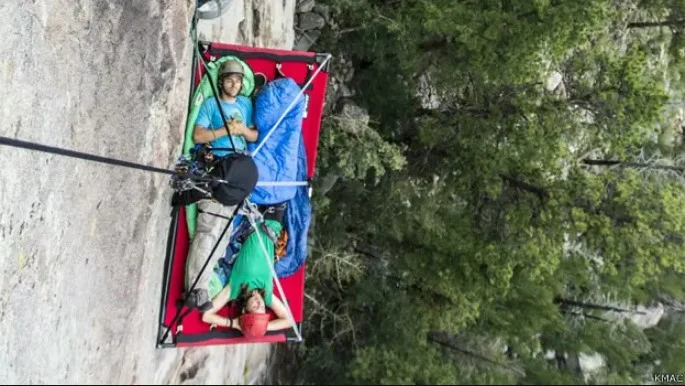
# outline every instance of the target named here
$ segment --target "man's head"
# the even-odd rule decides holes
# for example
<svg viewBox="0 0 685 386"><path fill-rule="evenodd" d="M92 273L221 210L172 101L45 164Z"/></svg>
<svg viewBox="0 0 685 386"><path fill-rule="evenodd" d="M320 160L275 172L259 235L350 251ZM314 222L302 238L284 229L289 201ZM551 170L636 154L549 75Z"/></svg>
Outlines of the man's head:
<svg viewBox="0 0 685 386"><path fill-rule="evenodd" d="M264 298L264 290L258 289L248 290L244 284L241 289L238 301L240 313L239 321L243 335L250 337L257 337L262 336L266 333L270 315L266 312L266 308Z"/></svg>
<svg viewBox="0 0 685 386"><path fill-rule="evenodd" d="M265 313L266 311L265 302L261 293L261 291L257 290L253 290L247 300L245 307L245 312L250 313Z"/></svg>
<svg viewBox="0 0 685 386"><path fill-rule="evenodd" d="M241 287L237 300L238 310L240 314L251 313L266 313L265 296L265 289L248 289L248 285L244 284Z"/></svg>
<svg viewBox="0 0 685 386"><path fill-rule="evenodd" d="M238 95L241 89L244 73L243 65L237 60L228 60L223 62L219 70L218 77L219 88L221 92L227 96L234 98Z"/></svg>

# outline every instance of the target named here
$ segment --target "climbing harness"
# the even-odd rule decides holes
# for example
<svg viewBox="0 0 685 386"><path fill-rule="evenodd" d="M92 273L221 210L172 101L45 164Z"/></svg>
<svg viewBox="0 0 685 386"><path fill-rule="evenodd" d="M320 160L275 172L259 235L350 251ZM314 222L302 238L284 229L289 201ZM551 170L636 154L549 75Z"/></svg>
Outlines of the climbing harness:
<svg viewBox="0 0 685 386"><path fill-rule="evenodd" d="M285 211L287 207L286 203L282 203L275 205L257 205L257 209L261 214L263 220L273 220L283 224L285 215ZM255 228L250 225L249 222L242 222L239 228L235 239L241 244L250 235L255 231ZM266 225L265 221L259 222L260 228L269 238L274 244L278 244L278 236L274 234L272 230Z"/></svg>

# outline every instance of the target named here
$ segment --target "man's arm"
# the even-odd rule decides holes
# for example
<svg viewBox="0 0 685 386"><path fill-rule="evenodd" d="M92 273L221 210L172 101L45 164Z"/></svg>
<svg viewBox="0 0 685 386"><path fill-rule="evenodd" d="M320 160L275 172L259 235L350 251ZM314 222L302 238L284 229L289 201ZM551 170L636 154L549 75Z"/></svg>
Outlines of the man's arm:
<svg viewBox="0 0 685 386"><path fill-rule="evenodd" d="M213 127L211 121L212 111L217 109L217 102L212 99L208 99L203 102L198 113L195 123L193 134L193 141L197 144L203 144L228 135L228 131L226 127L215 130L211 130L207 128Z"/></svg>
<svg viewBox="0 0 685 386"><path fill-rule="evenodd" d="M258 131L252 126L248 127L245 123L240 120L232 120L229 124L229 132L233 135L242 135L247 142L256 142L258 138Z"/></svg>
<svg viewBox="0 0 685 386"><path fill-rule="evenodd" d="M223 326L230 327L232 321L217 314L219 310L227 304L229 300L231 290L228 284L214 299L212 302L212 308L204 313L203 313L202 317L202 321L208 324L213 324L219 326ZM233 319L233 328L240 330L240 327L237 319Z"/></svg>
<svg viewBox="0 0 685 386"><path fill-rule="evenodd" d="M200 125L196 125L194 129L193 136L193 140L196 144L200 144L209 142L222 137L228 135L228 131L224 128L216 130L211 130L207 129Z"/></svg>
<svg viewBox="0 0 685 386"><path fill-rule="evenodd" d="M275 314L279 318L269 322L267 329L267 331L276 331L286 329L293 326L287 318L287 312L285 307L281 300L274 296L272 296L271 304L270 307Z"/></svg>

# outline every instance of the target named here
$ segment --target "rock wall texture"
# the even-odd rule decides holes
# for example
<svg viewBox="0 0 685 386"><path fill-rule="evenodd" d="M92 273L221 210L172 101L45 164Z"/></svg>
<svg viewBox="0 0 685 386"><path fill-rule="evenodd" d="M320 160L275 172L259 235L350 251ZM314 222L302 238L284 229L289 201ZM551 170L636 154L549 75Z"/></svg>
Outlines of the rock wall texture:
<svg viewBox="0 0 685 386"><path fill-rule="evenodd" d="M198 39L209 41L236 42L251 46L292 49L295 40L294 17L296 5L296 0L272 0L268 1L246 0L234 0L230 3L228 11L219 18L212 20L202 20L198 27Z"/></svg>
<svg viewBox="0 0 685 386"><path fill-rule="evenodd" d="M261 382L270 348L262 345L200 349L155 349L163 264L170 208L167 176L0 146L0 343L0 379L5 383L135 383L238 384ZM22 0L0 1L0 135L171 169L180 148L189 88L190 55L189 24L195 1L147 0ZM294 1L235 0L236 11L219 20L200 24L206 39L220 37L227 42L286 48L292 48Z"/></svg>

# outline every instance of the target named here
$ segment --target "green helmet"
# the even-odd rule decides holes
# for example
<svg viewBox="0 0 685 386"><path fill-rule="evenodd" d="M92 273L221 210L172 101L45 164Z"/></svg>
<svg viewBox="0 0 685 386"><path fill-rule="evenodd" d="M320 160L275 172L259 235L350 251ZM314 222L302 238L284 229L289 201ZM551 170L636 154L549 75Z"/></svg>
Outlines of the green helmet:
<svg viewBox="0 0 685 386"><path fill-rule="evenodd" d="M245 73L242 64L236 60L227 60L221 64L219 72L219 79L220 79L227 75L234 74L239 74L244 77Z"/></svg>

